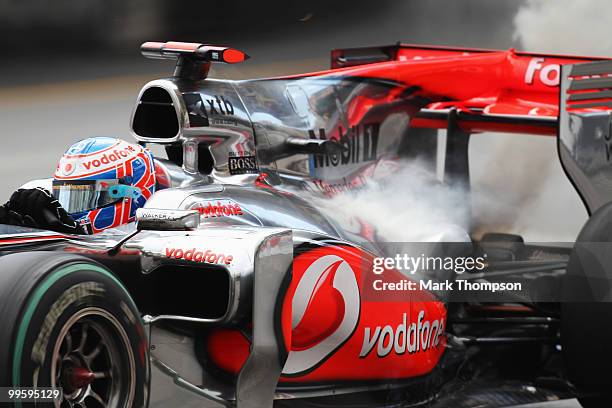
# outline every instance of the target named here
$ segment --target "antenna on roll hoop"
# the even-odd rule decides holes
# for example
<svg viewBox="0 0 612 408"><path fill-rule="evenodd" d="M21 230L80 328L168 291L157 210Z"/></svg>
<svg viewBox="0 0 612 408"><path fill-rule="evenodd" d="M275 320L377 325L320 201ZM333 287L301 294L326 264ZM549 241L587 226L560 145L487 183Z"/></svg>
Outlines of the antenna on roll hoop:
<svg viewBox="0 0 612 408"><path fill-rule="evenodd" d="M216 62L232 64L243 62L250 57L247 54L237 49L226 47L209 45L198 43L174 42L147 42L141 45L141 51L142 55L148 58L159 59L176 59L177 61L174 76L178 78L194 81L202 80L207 78L211 63Z"/></svg>

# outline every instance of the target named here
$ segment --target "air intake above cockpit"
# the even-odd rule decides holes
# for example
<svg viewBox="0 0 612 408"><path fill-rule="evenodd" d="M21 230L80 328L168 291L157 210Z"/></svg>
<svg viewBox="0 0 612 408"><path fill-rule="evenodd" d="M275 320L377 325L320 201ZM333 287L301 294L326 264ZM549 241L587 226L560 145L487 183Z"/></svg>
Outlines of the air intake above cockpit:
<svg viewBox="0 0 612 408"><path fill-rule="evenodd" d="M168 91L160 87L152 86L142 92L137 104L132 121L132 129L136 136L149 139L173 139L179 134L179 124L177 111L172 98Z"/></svg>

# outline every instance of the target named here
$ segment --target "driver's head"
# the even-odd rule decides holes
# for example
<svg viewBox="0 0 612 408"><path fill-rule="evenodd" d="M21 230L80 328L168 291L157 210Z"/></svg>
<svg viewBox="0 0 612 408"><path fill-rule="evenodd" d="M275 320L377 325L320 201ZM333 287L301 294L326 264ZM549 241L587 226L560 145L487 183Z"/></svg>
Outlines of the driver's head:
<svg viewBox="0 0 612 408"><path fill-rule="evenodd" d="M59 161L53 180L53 194L68 213L90 233L95 233L133 221L137 209L143 207L147 199L154 193L156 182L153 156L149 151L141 146L118 139L106 137L94 137L77 142L68 148Z"/></svg>

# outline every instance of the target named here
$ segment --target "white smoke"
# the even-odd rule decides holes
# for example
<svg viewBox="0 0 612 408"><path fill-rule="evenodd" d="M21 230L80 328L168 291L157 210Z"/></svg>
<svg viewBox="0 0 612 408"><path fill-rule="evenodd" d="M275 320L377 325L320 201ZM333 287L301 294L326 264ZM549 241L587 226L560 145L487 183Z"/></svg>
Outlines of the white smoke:
<svg viewBox="0 0 612 408"><path fill-rule="evenodd" d="M564 174L558 158L555 139L528 136L523 139L516 135L485 134L473 136L469 156L486 158L480 161L471 160L473 185L476 189L474 196L478 228L477 232L498 231L520 234L530 241L573 241L588 216L575 190ZM514 18L514 39L520 49L540 53L552 53L603 56L612 56L612 16L606 12L610 2L606 0L577 1L573 0L526 0L519 8Z"/></svg>
<svg viewBox="0 0 612 408"><path fill-rule="evenodd" d="M373 227L376 233L376 240L390 242L462 242L468 240L469 218L465 191L440 183L430 171L421 163L417 161L390 163L383 161L377 164L377 169L362 189L344 192L331 198L318 200L318 204L327 215L338 222L347 230L358 234L362 228Z"/></svg>
<svg viewBox="0 0 612 408"><path fill-rule="evenodd" d="M573 241L587 217L583 204L562 170L558 157L555 138L526 135L488 133L473 135L470 144L471 193L468 200L465 191L434 182L418 161L404 164L390 176L370 180L368 187L356 193L345 193L319 203L335 220L341 218L344 226L354 231L361 227L359 220L364 221L376 228L379 240L393 242L427 241L441 234L446 239L451 235L451 241L467 232L477 238L487 232L504 232L522 235L526 241L535 242ZM609 0L526 0L518 9L514 17L513 39L518 48L533 52L612 56L612 15L608 14Z"/></svg>
<svg viewBox="0 0 612 408"><path fill-rule="evenodd" d="M586 211L577 193L563 172L557 153L556 141L555 137L512 134L487 133L472 135L470 143L471 194L473 221L473 235L476 239L486 232L503 232L521 235L527 242L572 242L587 218Z"/></svg>
<svg viewBox="0 0 612 408"><path fill-rule="evenodd" d="M527 0L519 9L514 19L515 28L514 37L515 41L519 41L526 50L537 52L551 52L567 54L573 53L578 54L608 56L612 55L612 16L609 12L610 0Z"/></svg>
<svg viewBox="0 0 612 408"><path fill-rule="evenodd" d="M470 147L471 191L439 182L426 163L418 161L388 162L380 161L362 189L344 192L329 198L315 200L317 206L346 230L359 234L369 228L376 232L375 240L382 242L460 242L468 240L469 235L478 238L487 232L519 234L528 242L568 242L573 240L586 219L586 212L576 192L564 174L557 156L554 138L525 135L488 133L473 135Z"/></svg>
<svg viewBox="0 0 612 408"><path fill-rule="evenodd" d="M471 194L468 202L465 192L432 182L418 162L406 163L383 183L374 181L365 189L355 194L342 194L322 204L336 219L341 212L347 226L360 226L355 221L361 219L376 227L380 239L388 241L423 241L446 231L467 231L477 238L486 232L504 232L522 235L525 240L533 242L573 241L587 217L583 204L563 172L557 155L556 138L489 133L472 136L470 145ZM609 0L526 0L518 9L513 21L514 27L513 39L519 48L532 52L612 56L612 16L608 12Z"/></svg>

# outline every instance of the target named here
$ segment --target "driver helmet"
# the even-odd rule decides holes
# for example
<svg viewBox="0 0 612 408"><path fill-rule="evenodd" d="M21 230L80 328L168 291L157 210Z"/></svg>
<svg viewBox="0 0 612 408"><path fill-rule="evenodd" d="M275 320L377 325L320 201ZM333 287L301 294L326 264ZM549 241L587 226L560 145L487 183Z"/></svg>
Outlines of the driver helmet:
<svg viewBox="0 0 612 408"><path fill-rule="evenodd" d="M155 192L156 181L153 157L149 150L139 145L130 143L120 139L105 137L94 137L79 141L68 148L59 161L52 182L53 195L74 220L81 224L87 233L96 233L134 221L137 208L142 208L149 197Z"/></svg>

